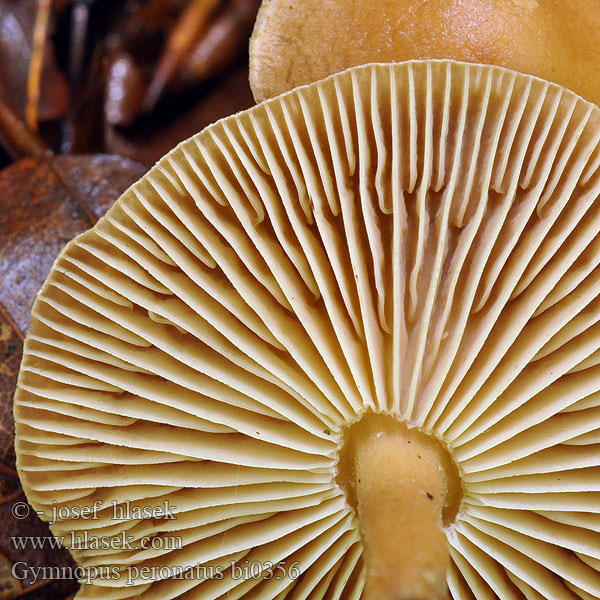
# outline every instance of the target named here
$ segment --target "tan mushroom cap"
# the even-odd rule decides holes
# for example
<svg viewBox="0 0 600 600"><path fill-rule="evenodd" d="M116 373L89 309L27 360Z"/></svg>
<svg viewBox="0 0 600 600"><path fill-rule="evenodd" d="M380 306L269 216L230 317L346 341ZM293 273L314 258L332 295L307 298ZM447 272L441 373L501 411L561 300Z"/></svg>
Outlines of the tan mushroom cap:
<svg viewBox="0 0 600 600"><path fill-rule="evenodd" d="M243 599L361 598L368 578L360 520L338 475L348 427L367 413L381 413L442 444L455 463L462 489L461 505L444 531L450 556L446 582L453 599L600 598L600 110L557 85L500 68L443 61L362 66L289 93L219 122L177 147L122 196L103 220L64 248L35 304L15 400L18 467L29 502L49 520L58 507L66 514L52 526L90 576L77 598ZM78 548L69 542L87 535L98 540L131 535L131 544L154 542L147 548ZM172 507L174 518L115 518L113 503L121 510ZM240 569L260 568L282 567L271 576L240 576ZM77 519L75 509L96 504L100 506L95 519ZM180 549L160 546L171 535L181 540Z"/></svg>
<svg viewBox="0 0 600 600"><path fill-rule="evenodd" d="M600 105L600 2L591 0L262 0L250 43L250 83L255 99L261 101L302 85L308 84L351 67L373 62L391 62L428 59L448 59L501 66L546 79L570 89L590 101Z"/></svg>

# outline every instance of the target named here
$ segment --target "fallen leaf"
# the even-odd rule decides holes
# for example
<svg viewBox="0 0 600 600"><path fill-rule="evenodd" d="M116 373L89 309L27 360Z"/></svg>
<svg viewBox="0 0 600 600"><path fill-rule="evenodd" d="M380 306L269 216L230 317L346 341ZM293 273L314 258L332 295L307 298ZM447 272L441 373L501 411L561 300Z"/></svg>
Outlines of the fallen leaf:
<svg viewBox="0 0 600 600"><path fill-rule="evenodd" d="M29 324L29 312L35 296L62 246L75 236L91 227L125 189L145 173L145 166L121 157L106 155L92 155L24 159L0 172L0 312L0 600L10 600L23 596L30 600L61 600L71 596L77 588L77 583L70 575L74 564L67 550L54 547L47 541L44 548L18 547L17 539L49 540L53 537L47 525L40 520L33 509L22 519L15 518L12 511L16 503L26 502L17 477L14 450L14 428L12 401L21 358L23 339ZM54 569L48 572L28 571L22 564L13 572L16 563L23 563L29 567L66 567L63 571Z"/></svg>
<svg viewBox="0 0 600 600"><path fill-rule="evenodd" d="M5 600L16 598L20 595L22 588L21 582L12 576L12 563L6 557L0 556L0 599Z"/></svg>
<svg viewBox="0 0 600 600"><path fill-rule="evenodd" d="M126 127L132 124L140 112L144 95L146 90L146 86L141 69L130 54L121 50L113 53L109 60L104 107L105 119L108 126L122 126Z"/></svg>
<svg viewBox="0 0 600 600"><path fill-rule="evenodd" d="M0 209L0 303L23 335L26 331L29 323L29 314L35 295L43 283L58 252L70 239L92 226L124 189L140 177L147 170L144 166L120 157L105 155L88 156L60 156L48 158L24 159L0 172L0 196L3 200Z"/></svg>
<svg viewBox="0 0 600 600"><path fill-rule="evenodd" d="M24 596L29 600L36 599L61 600L78 588L77 582L71 575L76 566L70 554L66 549L55 546L56 540L45 523L41 522L32 508L27 518L17 519L13 517L12 510L16 503L24 502L26 498L22 496L0 504L0 591L2 600L7 600ZM33 546L43 545L43 548Z"/></svg>
<svg viewBox="0 0 600 600"><path fill-rule="evenodd" d="M14 392L21 359L23 341L22 337L10 321L7 316L0 314L0 463L7 469L14 469L15 459L13 444L13 434L14 424L12 412L12 399ZM12 494L15 490L2 485L0 489L0 496L6 496Z"/></svg>
<svg viewBox="0 0 600 600"><path fill-rule="evenodd" d="M189 89L223 72L236 62L248 48L248 40L253 28L257 13L260 6L260 0L232 0L221 7L220 11L203 34L197 41L177 73L171 89L175 91Z"/></svg>
<svg viewBox="0 0 600 600"><path fill-rule="evenodd" d="M0 80L0 89L9 105L22 117L25 113L27 81L33 48L33 33L38 5L38 0L0 0L0 72L3 76ZM66 79L57 64L52 43L48 40L45 46L42 72L39 114L40 120L50 120L62 117L66 112L69 101L69 91Z"/></svg>
<svg viewBox="0 0 600 600"><path fill-rule="evenodd" d="M242 60L230 71L225 73L205 87L193 92L194 96L198 96L199 100L189 107L189 97L173 98L157 108L156 114L146 117L139 127L124 131L114 128L108 128L106 144L110 152L123 155L151 166L180 142L190 137L210 124L220 119L253 106L254 100L248 82L248 57ZM160 123L160 127L148 126L153 120Z"/></svg>

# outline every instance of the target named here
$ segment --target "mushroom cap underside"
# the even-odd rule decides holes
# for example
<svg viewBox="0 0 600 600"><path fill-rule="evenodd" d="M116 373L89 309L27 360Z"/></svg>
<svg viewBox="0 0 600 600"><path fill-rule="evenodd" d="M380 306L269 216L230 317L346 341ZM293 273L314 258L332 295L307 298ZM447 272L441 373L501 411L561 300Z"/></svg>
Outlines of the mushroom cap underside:
<svg viewBox="0 0 600 600"><path fill-rule="evenodd" d="M18 467L29 502L49 520L62 509L51 531L64 538L77 562L90 576L77 598L275 598L360 598L367 578L358 518L336 478L344 431L366 413L383 413L440 441L448 449L462 482L459 513L445 531L451 559L446 582L453 598L599 598L600 589L600 110L557 85L500 68L441 60L359 67L294 91L219 122L175 148L123 195L99 223L64 248L35 303L15 399ZM103 538L109 547L78 547L72 541Z"/></svg>

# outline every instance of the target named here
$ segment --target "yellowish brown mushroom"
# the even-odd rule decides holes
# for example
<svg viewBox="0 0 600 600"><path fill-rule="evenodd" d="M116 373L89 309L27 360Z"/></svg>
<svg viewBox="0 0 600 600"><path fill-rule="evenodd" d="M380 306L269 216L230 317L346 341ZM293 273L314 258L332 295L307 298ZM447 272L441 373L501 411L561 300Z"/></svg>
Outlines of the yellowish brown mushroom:
<svg viewBox="0 0 600 600"><path fill-rule="evenodd" d="M173 150L115 204L105 218L63 250L36 302L15 398L18 466L29 501L64 539L82 569L81 599L411 599L583 599L600 598L600 110L557 85L500 68L441 60L360 67L285 95L217 123Z"/></svg>
<svg viewBox="0 0 600 600"><path fill-rule="evenodd" d="M364 1L333 0L263 0L250 45L250 82L255 97L258 102L301 85L308 84L351 67L372 62L395 62L416 59L451 59L502 66L546 79L564 86L600 105L600 2L587 0L388 0Z"/></svg>

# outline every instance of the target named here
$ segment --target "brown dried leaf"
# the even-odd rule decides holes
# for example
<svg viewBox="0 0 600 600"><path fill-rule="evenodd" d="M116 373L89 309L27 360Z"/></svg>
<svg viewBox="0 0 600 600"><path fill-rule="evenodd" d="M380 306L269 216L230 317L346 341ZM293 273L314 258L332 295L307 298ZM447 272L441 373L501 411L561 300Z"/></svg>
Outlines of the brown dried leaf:
<svg viewBox="0 0 600 600"><path fill-rule="evenodd" d="M51 540L52 536L47 525L40 520L32 509L26 518L18 519L13 516L13 506L25 501L15 470L12 400L22 353L22 341L29 323L29 312L35 296L62 246L76 235L89 228L110 206L119 195L146 171L144 166L124 158L106 155L93 155L25 159L0 172L0 333L0 599L8 600L26 595L28 600L60 600L69 596L77 589L77 582L68 576L73 563L68 551L53 546L46 540L44 548L35 548L29 543L26 548L18 548L13 539ZM25 563L29 567L68 567L65 572L43 573L40 579L20 565L15 579L12 569L16 562Z"/></svg>
<svg viewBox="0 0 600 600"><path fill-rule="evenodd" d="M165 112L147 119L160 119L164 122L161 127L143 127L130 131L122 132L112 128L107 131L107 149L111 152L123 155L151 166L180 142L190 137L208 125L220 119L255 105L248 81L247 57L233 70L223 75L207 89L200 90L199 99L194 105L186 109L176 107L174 98L165 108Z"/></svg>
<svg viewBox="0 0 600 600"><path fill-rule="evenodd" d="M6 471L5 475L14 475L15 458L13 446L13 436L14 424L12 412L12 398L14 393L22 352L22 337L5 315L0 314L0 463L4 466ZM16 489L1 485L0 490L0 496L5 497L14 493Z"/></svg>
<svg viewBox="0 0 600 600"><path fill-rule="evenodd" d="M64 154L82 154L102 152L104 148L104 121L103 98L105 74L105 47L97 46L87 68L85 79L80 87L67 116L63 123L63 139L60 151Z"/></svg>
<svg viewBox="0 0 600 600"><path fill-rule="evenodd" d="M107 72L105 98L104 106L105 120L108 126L119 126L126 127L132 124L141 111L142 102L146 89L146 85L141 69L130 54L124 51L117 51L110 56Z"/></svg>
<svg viewBox="0 0 600 600"><path fill-rule="evenodd" d="M0 0L0 74L0 90L8 103L20 116L24 117L27 95L27 84L30 63L33 51L33 34L39 0ZM42 121L55 119L65 115L69 102L69 91L66 79L58 67L51 42L47 40L45 45L41 81L39 117Z"/></svg>
<svg viewBox="0 0 600 600"><path fill-rule="evenodd" d="M67 550L56 546L55 540L47 525L40 520L32 508L26 517L17 519L12 515L13 507L22 505L25 500L22 496L0 504L0 592L7 595L0 595L3 600L25 596L27 600L34 599L60 600L78 588L77 581L69 576L76 565ZM50 572L39 571L30 567L57 567L65 569L54 569ZM44 545L42 549L34 545ZM18 548L22 543L25 548Z"/></svg>
<svg viewBox="0 0 600 600"><path fill-rule="evenodd" d="M152 111L166 87L192 47L200 32L205 28L210 17L220 4L221 0L190 0L188 5L183 12L168 38L148 88L143 105L147 113Z"/></svg>
<svg viewBox="0 0 600 600"><path fill-rule="evenodd" d="M180 68L171 88L176 90L188 88L199 84L213 77L231 66L247 50L249 37L253 27L260 4L260 0L232 0L223 6L219 13L197 41Z"/></svg>
<svg viewBox="0 0 600 600"><path fill-rule="evenodd" d="M7 600L18 597L21 592L22 588L21 582L15 579L12 575L12 562L5 557L0 555L0 598L3 600Z"/></svg>
<svg viewBox="0 0 600 600"><path fill-rule="evenodd" d="M25 159L0 172L0 197L4 199L0 212L0 300L23 335L28 327L30 310L35 295L42 284L58 252L66 242L90 227L105 211L126 187L141 176L145 170L143 166L119 157L104 155L89 156L60 156L52 158Z"/></svg>

